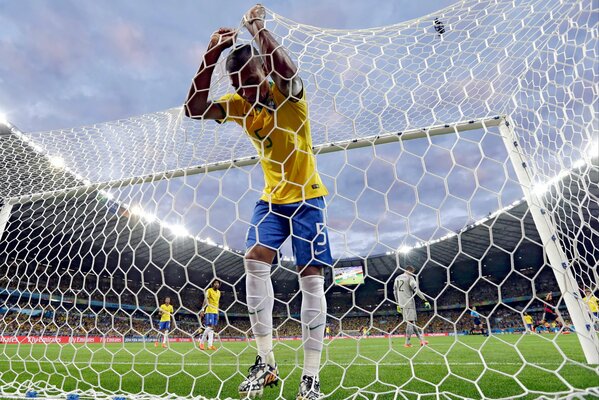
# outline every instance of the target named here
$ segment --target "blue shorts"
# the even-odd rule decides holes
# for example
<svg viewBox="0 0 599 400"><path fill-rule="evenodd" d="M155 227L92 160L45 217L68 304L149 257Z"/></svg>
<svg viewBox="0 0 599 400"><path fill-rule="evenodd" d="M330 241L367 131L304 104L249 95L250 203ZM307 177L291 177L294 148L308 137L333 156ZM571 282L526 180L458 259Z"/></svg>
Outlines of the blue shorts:
<svg viewBox="0 0 599 400"><path fill-rule="evenodd" d="M258 244L278 252L285 240L291 235L293 251L297 266L329 266L333 264L326 225L325 210L326 205L323 196L299 202L288 204L273 204L260 200L256 204L246 240L246 248L248 249Z"/></svg>
<svg viewBox="0 0 599 400"><path fill-rule="evenodd" d="M170 330L170 321L166 321L162 322L162 320L159 324L159 329L160 331L165 330Z"/></svg>
<svg viewBox="0 0 599 400"><path fill-rule="evenodd" d="M204 317L205 317L205 321L204 322L205 326L216 326L218 322L218 314L212 313L206 313Z"/></svg>
<svg viewBox="0 0 599 400"><path fill-rule="evenodd" d="M480 318L476 318L475 316L474 321L474 325L481 325L481 321Z"/></svg>
<svg viewBox="0 0 599 400"><path fill-rule="evenodd" d="M533 324L526 324L526 325L529 330L533 330L534 327Z"/></svg>

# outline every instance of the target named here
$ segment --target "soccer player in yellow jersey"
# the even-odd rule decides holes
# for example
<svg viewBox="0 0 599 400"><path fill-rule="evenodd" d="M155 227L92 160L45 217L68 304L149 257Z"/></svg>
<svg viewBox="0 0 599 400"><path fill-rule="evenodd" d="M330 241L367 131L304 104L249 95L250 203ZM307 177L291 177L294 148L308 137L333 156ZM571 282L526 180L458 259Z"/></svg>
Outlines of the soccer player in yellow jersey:
<svg viewBox="0 0 599 400"><path fill-rule="evenodd" d="M259 155L265 179L265 190L256 205L247 238L245 259L247 303L249 315L258 350L256 361L249 374L239 387L241 397L254 397L263 393L264 388L278 383L278 372L273 352L272 333L272 314L274 296L270 273L272 264L283 242L290 236L299 272L302 295L301 317L304 354L304 367L296 399L321 399L319 372L326 320L326 305L322 267L333 264L325 221L325 197L328 193L317 171L312 142L305 88L297 67L286 51L265 27L265 9L259 4L249 10L244 17L244 23L258 49L249 44L234 47L226 57L226 69L235 92L214 101L210 99L210 81L217 61L226 49L235 45L237 31L230 28L221 28L213 34L193 82L184 108L187 117L222 122L232 121L240 125L248 136Z"/></svg>
<svg viewBox="0 0 599 400"><path fill-rule="evenodd" d="M216 350L216 348L213 344L214 336L214 331L218 322L219 303L221 295L220 289L220 281L216 278L206 292L204 302L200 313L200 317L205 319L204 323L205 327L204 331L200 340L200 351L205 349L204 343L208 337L208 350Z"/></svg>
<svg viewBox="0 0 599 400"><path fill-rule="evenodd" d="M588 307L590 312L596 320L599 320L599 300L592 292L590 288L586 288L585 291L585 296L583 300Z"/></svg>
<svg viewBox="0 0 599 400"><path fill-rule="evenodd" d="M159 331L163 336L162 343L162 347L166 348L168 343L168 336L170 328L171 322L171 318L174 312L174 308L170 303L170 297L166 297L164 304L160 305L158 310L160 315ZM158 336L155 342L155 347L158 347Z"/></svg>
<svg viewBox="0 0 599 400"><path fill-rule="evenodd" d="M525 333L529 333L527 332L533 333L534 331L534 321L532 316L526 312L524 312L524 316L523 317L525 324Z"/></svg>

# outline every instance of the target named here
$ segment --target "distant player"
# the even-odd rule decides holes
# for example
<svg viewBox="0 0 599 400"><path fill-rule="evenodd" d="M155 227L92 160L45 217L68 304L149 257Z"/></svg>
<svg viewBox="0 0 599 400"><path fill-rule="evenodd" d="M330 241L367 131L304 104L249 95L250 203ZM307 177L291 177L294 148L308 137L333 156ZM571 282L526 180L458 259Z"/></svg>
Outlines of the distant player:
<svg viewBox="0 0 599 400"><path fill-rule="evenodd" d="M524 312L523 318L525 325L525 333L533 333L534 331L534 322L533 318L528 312Z"/></svg>
<svg viewBox="0 0 599 400"><path fill-rule="evenodd" d="M590 288L586 288L585 291L585 296L583 299L584 303L588 306L589 310L595 319L599 319L599 300L592 292Z"/></svg>
<svg viewBox="0 0 599 400"><path fill-rule="evenodd" d="M480 315L476 310L476 306L473 306L471 311L470 314L473 319L473 327L470 331L471 335L476 333L477 332L486 336L487 334L486 330L483 326L480 316Z"/></svg>
<svg viewBox="0 0 599 400"><path fill-rule="evenodd" d="M162 333L163 337L162 342L162 347L166 348L168 344L168 335L170 330L171 324L171 318L174 312L174 308L170 303L170 297L166 297L164 304L161 305L158 310L160 315L159 334ZM158 346L159 341L157 336L157 340L155 342L155 347L159 347Z"/></svg>
<svg viewBox="0 0 599 400"><path fill-rule="evenodd" d="M398 276L394 282L394 294L395 300L398 305L397 310L402 316L407 325L406 328L406 337L404 347L412 347L411 340L412 334L415 334L420 341L420 345L424 346L428 344L416 324L417 316L414 296L416 295L424 301L424 305L426 309L431 309L430 303L426 299L422 292L420 292L414 275L415 269L413 266L407 266L404 273Z"/></svg>
<svg viewBox="0 0 599 400"><path fill-rule="evenodd" d="M218 322L219 303L221 295L220 286L220 281L216 278L212 283L211 287L207 289L202 308L200 312L200 318L204 318L204 331L201 337L199 346L200 350L205 350L204 344L207 337L208 339L208 350L216 350L216 348L213 344L214 336L214 331Z"/></svg>
<svg viewBox="0 0 599 400"><path fill-rule="evenodd" d="M333 264L325 218L325 197L328 193L317 170L313 151L307 95L301 75L285 47L279 44L266 26L266 10L258 3L244 17L244 24L259 49L249 44L237 46L226 56L225 68L235 92L211 100L211 79L217 62L225 50L235 44L237 30L223 27L213 34L197 74L194 78L184 109L187 117L204 120L215 120L220 123L233 122L241 126L250 139L260 158L265 184L262 196L256 204L247 236L244 263L246 274L246 300L251 327L258 352L255 363L237 389L242 398L263 395L264 388L279 384L279 374L273 350L273 319L274 293L271 275L272 264L281 246L290 237L296 261L302 295L300 314L304 360L297 400L314 400L322 398L319 376L327 309L322 268Z"/></svg>
<svg viewBox="0 0 599 400"><path fill-rule="evenodd" d="M546 328L550 331L558 331L559 324L563 326L563 322L559 314L557 307L554 302L553 297L551 292L548 292L545 298L543 320L542 322Z"/></svg>
<svg viewBox="0 0 599 400"><path fill-rule="evenodd" d="M330 326L327 324L325 328L325 335L330 339L328 340L332 340L333 339L332 334L332 332Z"/></svg>

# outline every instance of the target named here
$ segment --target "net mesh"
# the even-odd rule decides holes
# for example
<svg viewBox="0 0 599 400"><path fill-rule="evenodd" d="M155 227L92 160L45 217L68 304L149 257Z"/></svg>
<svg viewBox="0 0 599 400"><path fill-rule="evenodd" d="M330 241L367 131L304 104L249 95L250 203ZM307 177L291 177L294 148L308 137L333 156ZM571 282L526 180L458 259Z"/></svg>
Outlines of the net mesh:
<svg viewBox="0 0 599 400"><path fill-rule="evenodd" d="M588 365L579 336L595 337L597 317L583 290L598 294L599 234L599 143L597 137L597 7L592 1L514 1L466 0L432 15L396 25L360 30L330 30L301 24L268 11L265 25L297 63L306 90L318 169L328 190L328 226L336 268L362 266L365 283L347 286L335 284L334 271L327 268L328 328L321 373L322 390L331 398L507 398L599 394L597 365ZM24 134L8 124L0 133L0 337L1 395L59 397L69 393L91 398L237 397L237 387L256 354L245 303L244 238L264 182L253 146L236 125L187 120L178 108L87 127ZM301 367L301 336L299 288L289 241L272 273L275 290L274 324L279 367L285 384L264 395L268 398L295 398ZM415 265L420 287L434 307L426 311L418 301L418 326L430 337L428 347L403 348L404 324L397 313L391 288L400 266ZM195 341L201 322L198 314L206 289L215 276L223 282L216 353L199 352ZM158 307L170 295L176 308L170 349L155 348ZM221 60L213 77L211 92L213 99L232 90ZM567 268L551 263L549 246L556 246L565 253ZM548 218L542 229L527 203L533 200ZM564 278L579 307L572 310L559 284ZM523 158L529 183L523 182L513 152ZM555 307L560 315L554 327L544 308ZM526 334L524 315L531 315L536 334ZM477 306L482 327L474 327L473 306ZM506 138L506 120L518 149ZM573 326L575 312L586 324ZM242 29L238 41L252 40Z"/></svg>

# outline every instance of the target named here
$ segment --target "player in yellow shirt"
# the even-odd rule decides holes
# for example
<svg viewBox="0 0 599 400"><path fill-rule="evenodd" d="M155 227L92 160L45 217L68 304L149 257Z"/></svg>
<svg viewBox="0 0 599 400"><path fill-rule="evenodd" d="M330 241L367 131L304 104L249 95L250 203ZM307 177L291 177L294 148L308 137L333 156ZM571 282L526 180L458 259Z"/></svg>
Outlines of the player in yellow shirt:
<svg viewBox="0 0 599 400"><path fill-rule="evenodd" d="M599 300L592 292L590 288L586 288L585 291L585 296L583 300L587 305L589 309L589 310L594 317L594 318L599 320Z"/></svg>
<svg viewBox="0 0 599 400"><path fill-rule="evenodd" d="M214 331L218 322L219 303L221 295L220 286L220 281L216 278L212 283L210 288L207 289L202 309L200 312L200 318L204 318L204 331L200 340L200 344L199 347L201 351L205 349L204 343L208 337L208 350L216 350L216 348L213 344L214 335Z"/></svg>
<svg viewBox="0 0 599 400"><path fill-rule="evenodd" d="M528 312L524 312L524 316L523 317L525 324L525 333L529 333L527 332L533 333L534 331L534 322L533 318Z"/></svg>
<svg viewBox="0 0 599 400"><path fill-rule="evenodd" d="M171 324L171 319L173 315L174 311L173 307L170 303L170 297L166 297L164 304L160 305L158 311L160 315L159 332L161 332L163 336L162 343L162 347L166 348L168 343L168 336ZM155 347L158 347L158 336L155 342Z"/></svg>
<svg viewBox="0 0 599 400"><path fill-rule="evenodd" d="M258 351L256 361L249 374L239 387L239 393L243 398L262 395L264 388L278 384L278 372L273 352L272 329L272 314L274 295L271 277L271 266L282 244L290 236L299 274L302 297L301 316L304 353L304 365L297 400L321 398L319 372L326 320L326 304L322 266L333 265L326 226L324 198L328 193L316 169L316 160L312 150L312 142L305 88L297 67L283 46L279 45L265 25L265 9L258 3L244 17L244 23L258 49L250 44L235 47L226 57L226 69L235 93L226 95L215 101L210 100L210 83L214 68L223 52L236 44L237 30L230 28L221 28L213 34L197 74L193 80L184 109L187 117L220 122L233 121L241 126L260 156L265 182L263 193L255 208L246 242L247 251L245 257L247 306Z"/></svg>

